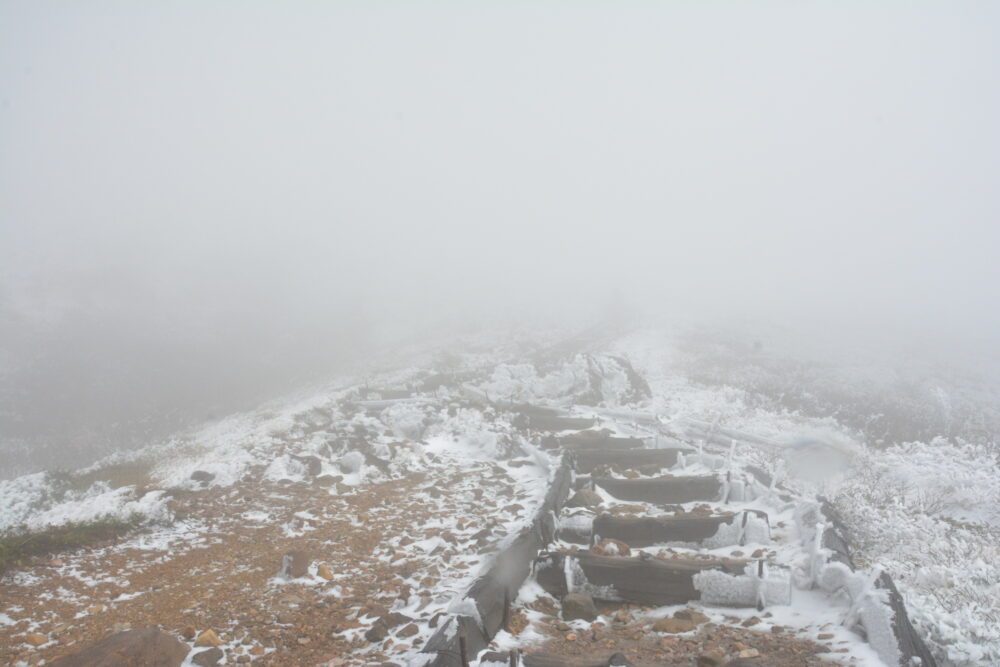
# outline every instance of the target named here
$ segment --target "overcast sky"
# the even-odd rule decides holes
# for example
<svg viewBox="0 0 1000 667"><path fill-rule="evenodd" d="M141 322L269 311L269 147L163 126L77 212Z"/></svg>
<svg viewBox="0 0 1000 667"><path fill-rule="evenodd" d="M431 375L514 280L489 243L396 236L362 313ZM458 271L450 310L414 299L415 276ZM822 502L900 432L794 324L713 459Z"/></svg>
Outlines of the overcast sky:
<svg viewBox="0 0 1000 667"><path fill-rule="evenodd" d="M425 2L0 2L0 328L0 341L33 339L42 330L73 342L81 318L88 331L71 353L85 355L95 340L130 346L137 356L186 340L212 358L214 348L264 354L281 340L310 349L342 328L443 320L520 319L586 310L615 292L656 311L752 316L771 323L803 323L828 331L889 331L947 341L992 342L1000 333L1000 130L1000 4L989 2Z"/></svg>

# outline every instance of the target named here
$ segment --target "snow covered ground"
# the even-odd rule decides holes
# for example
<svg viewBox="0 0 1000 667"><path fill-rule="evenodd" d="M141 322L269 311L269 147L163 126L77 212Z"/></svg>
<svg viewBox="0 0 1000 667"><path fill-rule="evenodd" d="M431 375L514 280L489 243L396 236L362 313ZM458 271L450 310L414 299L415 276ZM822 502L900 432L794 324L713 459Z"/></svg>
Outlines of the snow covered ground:
<svg viewBox="0 0 1000 667"><path fill-rule="evenodd" d="M1000 450L994 441L995 430L955 428L955 415L950 419L921 419L920 430L925 435L950 429L960 435L932 437L923 442L875 443L873 435L857 425L877 423L890 410L877 411L893 398L884 396L866 415L860 407L875 382L858 368L826 368L795 389L799 395L815 398L826 390L819 382L838 376L836 392L844 401L829 406L843 414L818 415L801 401L776 400L761 389L787 383L771 363L734 362L731 347L722 352L693 354L683 337L671 336L659 330L645 330L615 341L611 349L628 357L653 387L653 411L680 426L687 419L708 421L784 443L813 438L837 444L851 453L845 469L813 477L801 474L802 463L785 450L740 443L741 455L759 462L793 488L814 488L831 499L845 520L859 566L883 566L901 589L913 622L942 664L968 666L1000 663ZM950 392L937 384L924 411L939 415L950 394L955 396L968 423L991 424L995 418L996 394L978 394L979 406L958 388ZM906 432L905 413L920 409L917 400L894 415L897 430ZM798 359L783 359L782 369L806 365ZM969 443L963 436L972 434L978 441ZM706 371L713 361L719 366Z"/></svg>

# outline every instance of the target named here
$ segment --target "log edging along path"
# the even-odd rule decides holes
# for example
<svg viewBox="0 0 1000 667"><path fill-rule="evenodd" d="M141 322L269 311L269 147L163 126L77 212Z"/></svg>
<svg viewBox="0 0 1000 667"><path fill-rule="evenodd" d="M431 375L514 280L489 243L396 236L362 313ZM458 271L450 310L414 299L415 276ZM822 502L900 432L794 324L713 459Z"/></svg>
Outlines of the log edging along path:
<svg viewBox="0 0 1000 667"><path fill-rule="evenodd" d="M595 454L569 440L544 501L530 525L496 556L492 567L472 584L464 598L467 612L452 613L420 652L429 655L424 667L467 667L501 629L506 629L512 602L544 549L555 537L557 516L568 498L578 455L587 462L581 467L590 472L599 465L613 463L612 458L651 458L642 463L676 462L676 454L637 454L648 450L637 449L630 443L615 443L607 454ZM698 598L698 591L688 583L695 572L716 568L736 574L747 564L743 562L696 561L609 557L579 551L571 554L543 554L538 572L539 584L554 595L567 590L564 561L572 557L591 583L615 587L625 598L656 605L683 603ZM616 496L624 490L628 499L665 503L679 503L704 499L705 494L721 500L722 482L717 477L667 477L643 480L623 480L616 478L593 478L592 482ZM937 667L937 663L910 622L902 598L888 574L883 572L874 585L887 591L888 602L892 610L892 630L899 649L901 667L912 664L915 657L923 667ZM841 523L825 500L819 507L829 525L824 531L822 545L831 552L831 559L847 566L853 572L855 568ZM556 428L573 428L582 423L543 408L534 414L534 429L544 424ZM767 488L772 480L764 471L747 466L745 470ZM637 572L646 585L639 587L630 585ZM651 587L648 583L662 579L665 586ZM517 652L510 652L511 665L517 664ZM677 483L683 491L669 487ZM733 515L711 518L725 520ZM532 413L526 406L522 413Z"/></svg>

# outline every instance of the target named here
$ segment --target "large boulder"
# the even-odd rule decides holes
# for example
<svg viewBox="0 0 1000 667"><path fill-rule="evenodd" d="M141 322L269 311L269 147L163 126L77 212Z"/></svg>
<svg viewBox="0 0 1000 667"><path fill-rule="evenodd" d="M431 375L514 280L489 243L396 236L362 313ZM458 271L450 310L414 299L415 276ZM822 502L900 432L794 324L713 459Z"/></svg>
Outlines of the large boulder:
<svg viewBox="0 0 1000 667"><path fill-rule="evenodd" d="M130 667L141 664L145 667L179 667L184 661L189 651L188 647L172 636L155 627L148 627L116 633L97 643L80 651L57 659L50 664L54 667Z"/></svg>

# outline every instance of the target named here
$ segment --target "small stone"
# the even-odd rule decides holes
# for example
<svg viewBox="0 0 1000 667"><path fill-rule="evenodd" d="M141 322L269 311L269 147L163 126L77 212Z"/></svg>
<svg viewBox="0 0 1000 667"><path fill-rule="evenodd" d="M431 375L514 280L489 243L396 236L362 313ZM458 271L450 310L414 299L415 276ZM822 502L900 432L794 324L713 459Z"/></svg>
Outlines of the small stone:
<svg viewBox="0 0 1000 667"><path fill-rule="evenodd" d="M317 575L321 578L328 580L333 580L333 574L329 567L325 563L318 565L317 571Z"/></svg>
<svg viewBox="0 0 1000 667"><path fill-rule="evenodd" d="M742 659L749 659L759 657L760 653L757 649L753 648L749 648L739 652L738 657Z"/></svg>
<svg viewBox="0 0 1000 667"><path fill-rule="evenodd" d="M585 594L571 593L563 597L562 602L562 618L566 620L581 619L589 621L595 620L598 615L597 609L591 596Z"/></svg>
<svg viewBox="0 0 1000 667"><path fill-rule="evenodd" d="M296 642L300 645L308 645L311 641L309 637L299 637Z"/></svg>
<svg viewBox="0 0 1000 667"><path fill-rule="evenodd" d="M197 633L195 628L189 624L183 628L180 632L181 637L188 641L193 640Z"/></svg>
<svg viewBox="0 0 1000 667"><path fill-rule="evenodd" d="M294 624L295 620L295 616L288 612L281 612L276 615L276 622L283 625L287 625Z"/></svg>
<svg viewBox="0 0 1000 667"><path fill-rule="evenodd" d="M761 619L757 616L753 616L740 623L744 627L751 627L760 623Z"/></svg>
<svg viewBox="0 0 1000 667"><path fill-rule="evenodd" d="M219 663L223 659L224 655L222 650L216 647L214 647L207 650L195 654L191 660L192 664L197 665L200 667L213 667Z"/></svg>
<svg viewBox="0 0 1000 667"><path fill-rule="evenodd" d="M770 630L772 634L778 634L783 633L785 629L784 626L778 625L773 625Z"/></svg>
<svg viewBox="0 0 1000 667"><path fill-rule="evenodd" d="M577 637L577 633L569 632L565 637L566 640L571 642L576 641Z"/></svg>
<svg viewBox="0 0 1000 667"><path fill-rule="evenodd" d="M247 655L241 655L236 658L236 663L245 664L245 663L249 663L253 660Z"/></svg>
<svg viewBox="0 0 1000 667"><path fill-rule="evenodd" d="M264 647L260 645L255 645L249 650L249 654L255 656L259 656L263 655L266 651Z"/></svg>
<svg viewBox="0 0 1000 667"><path fill-rule="evenodd" d="M652 629L657 632L676 633L688 632L695 629L696 624L690 620L677 618L665 618L659 620L653 624Z"/></svg>
<svg viewBox="0 0 1000 667"><path fill-rule="evenodd" d="M39 646L44 644L49 641L48 637L42 634L38 633L31 633L25 636L25 641L33 646Z"/></svg>
<svg viewBox="0 0 1000 667"><path fill-rule="evenodd" d="M751 558L755 559L759 559L764 557L765 553L765 549L757 549L751 554Z"/></svg>
<svg viewBox="0 0 1000 667"><path fill-rule="evenodd" d="M835 635L831 633L821 633L817 635L817 639L820 640L828 640L833 639Z"/></svg>
<svg viewBox="0 0 1000 667"><path fill-rule="evenodd" d="M199 634L195 642L195 647L216 647L221 645L224 643L212 629L208 629Z"/></svg>
<svg viewBox="0 0 1000 667"><path fill-rule="evenodd" d="M404 638L409 637L416 635L420 631L417 625L413 623L410 623L398 631L397 635Z"/></svg>

